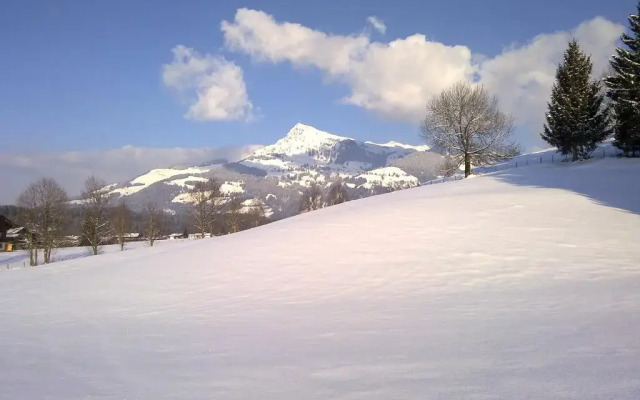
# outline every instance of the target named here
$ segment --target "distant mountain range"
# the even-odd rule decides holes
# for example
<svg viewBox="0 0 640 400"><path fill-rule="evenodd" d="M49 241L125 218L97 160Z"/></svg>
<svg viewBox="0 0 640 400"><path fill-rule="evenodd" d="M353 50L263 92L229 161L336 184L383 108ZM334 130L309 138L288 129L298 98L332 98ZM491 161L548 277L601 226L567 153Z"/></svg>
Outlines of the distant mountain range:
<svg viewBox="0 0 640 400"><path fill-rule="evenodd" d="M230 163L218 162L208 165L154 169L127 182L108 185L105 189L116 199L124 199L132 209L141 210L147 202L154 202L160 205L169 213L180 213L188 206L190 201L189 191L197 181L203 181L209 176L213 176L222 183L221 190L226 196L242 196L253 203L260 202L267 206L274 220L296 214L300 192L314 182L327 188L334 180L341 180L347 188L350 198L361 198L386 191L417 186L421 182L434 178L442 157L425 146L413 146L395 142L381 144L359 141L325 132L304 124L296 124L285 136L274 144L263 147L239 162Z"/></svg>

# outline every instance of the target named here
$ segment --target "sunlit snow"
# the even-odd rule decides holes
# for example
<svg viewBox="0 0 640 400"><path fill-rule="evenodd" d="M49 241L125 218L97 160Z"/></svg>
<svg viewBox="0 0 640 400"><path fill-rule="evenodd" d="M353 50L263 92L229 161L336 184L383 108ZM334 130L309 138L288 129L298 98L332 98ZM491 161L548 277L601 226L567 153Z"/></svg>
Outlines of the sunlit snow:
<svg viewBox="0 0 640 400"><path fill-rule="evenodd" d="M421 187L345 203L228 236L110 254L0 272L0 397L8 399L254 399L258 400L395 399L637 399L640 392L640 212L640 160L606 159L572 164L545 164L503 171L473 179Z"/></svg>

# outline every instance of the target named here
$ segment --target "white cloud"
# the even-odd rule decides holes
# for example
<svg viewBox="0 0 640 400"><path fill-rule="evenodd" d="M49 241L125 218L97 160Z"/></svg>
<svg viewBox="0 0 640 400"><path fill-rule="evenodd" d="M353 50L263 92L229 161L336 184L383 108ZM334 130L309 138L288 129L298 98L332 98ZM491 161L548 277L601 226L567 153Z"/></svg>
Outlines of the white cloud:
<svg viewBox="0 0 640 400"><path fill-rule="evenodd" d="M318 68L326 72L330 78L347 83L352 91L343 101L396 118L414 120L419 119L424 107L425 99L460 80L471 78L475 70L471 63L471 51L463 46L446 46L440 43L428 41L424 35L415 35L387 43L373 42L365 35L331 35L293 23L277 23L272 16L260 11L239 9L233 22L223 21L221 25L227 47L231 50L245 52L257 60L275 62L289 61L295 66L302 67L309 66Z"/></svg>
<svg viewBox="0 0 640 400"><path fill-rule="evenodd" d="M370 16L367 18L367 22L377 31L382 34L386 34L386 26L383 21L383 20L375 16Z"/></svg>
<svg viewBox="0 0 640 400"><path fill-rule="evenodd" d="M14 202L21 191L31 182L43 176L55 178L72 196L79 194L86 178L92 173L110 183L125 181L152 169L180 165L197 165L216 160L225 159L231 162L244 158L262 146L249 145L240 147L196 148L152 148L128 146L106 151L24 154L0 154L0 169L11 178L5 181L0 192L0 204L10 204Z"/></svg>
<svg viewBox="0 0 640 400"><path fill-rule="evenodd" d="M452 46L430 40L424 35L416 34L386 43L371 41L367 35L332 35L294 23L280 22L262 11L238 9L233 22L223 21L221 25L227 49L245 53L256 60L275 63L288 61L296 67L315 67L325 72L330 79L348 85L351 92L343 101L395 119L417 122L422 118L425 105L430 97L460 80L467 80L482 83L499 97L504 108L515 115L517 123L528 133L520 139L526 148L539 144L539 134L556 68L570 39L576 37L585 51L591 53L596 75L604 68L624 27L600 17L585 22L572 31L539 35L524 45L509 47L496 57L488 57L473 52L467 46Z"/></svg>
<svg viewBox="0 0 640 400"><path fill-rule="evenodd" d="M248 96L242 70L239 66L221 57L208 54L202 55L190 48L180 45L172 49L174 59L172 63L163 65L163 80L165 85L176 90L182 95L186 95L190 107L185 117L200 121L250 120L253 108Z"/></svg>

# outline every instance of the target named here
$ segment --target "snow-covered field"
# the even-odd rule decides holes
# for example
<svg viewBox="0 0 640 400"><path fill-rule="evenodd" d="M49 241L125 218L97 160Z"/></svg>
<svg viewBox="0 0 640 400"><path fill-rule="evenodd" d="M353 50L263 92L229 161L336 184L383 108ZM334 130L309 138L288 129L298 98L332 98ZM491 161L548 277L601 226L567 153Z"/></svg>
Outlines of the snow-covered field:
<svg viewBox="0 0 640 400"><path fill-rule="evenodd" d="M11 252L0 252L0 270L4 269L29 268L29 258L27 250L18 250ZM90 247L67 247L52 250L52 259L54 263L75 259L87 257L93 257ZM145 240L138 242L125 243L125 250L126 252L148 247L150 245ZM99 254L101 256L107 254L121 251L119 245L106 245L100 247ZM176 240L161 240L155 241L154 246L158 246L162 247L170 245L175 245L186 240L178 239ZM39 262L42 262L42 255L40 252L39 257Z"/></svg>
<svg viewBox="0 0 640 400"><path fill-rule="evenodd" d="M66 261L43 267L1 271L0 275L0 399L325 399L639 399L640 393L640 160L604 159L575 164L548 164L508 170L467 180L417 188L351 202L224 237Z"/></svg>

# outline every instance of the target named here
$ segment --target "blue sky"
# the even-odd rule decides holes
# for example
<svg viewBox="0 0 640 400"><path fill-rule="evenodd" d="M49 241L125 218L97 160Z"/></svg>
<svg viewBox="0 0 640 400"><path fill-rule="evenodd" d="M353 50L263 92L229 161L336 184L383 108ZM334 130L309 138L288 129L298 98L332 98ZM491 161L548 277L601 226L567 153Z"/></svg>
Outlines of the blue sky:
<svg viewBox="0 0 640 400"><path fill-rule="evenodd" d="M539 135L555 69L569 40L576 37L593 59L596 71L604 70L630 13L635 10L635 0L542 0L531 2L505 0L390 1L195 1L152 1L4 0L0 16L0 167L18 177L10 190L0 193L0 202L10 202L29 179L48 174L64 182L71 191L78 190L82 177L93 172L110 181L127 179L152 168L187 162L199 163L215 156L241 157L248 149L244 145L273 143L299 121L330 132L365 140L419 143L418 124L427 99L458 80L479 81L498 97L504 110L514 115L517 125L516 138L527 151L542 147ZM376 16L377 27L367 20Z"/></svg>
<svg viewBox="0 0 640 400"><path fill-rule="evenodd" d="M347 85L338 82L328 83L322 71L312 67L295 68L286 63L274 64L252 61L249 56L226 50L220 26L222 20L233 20L237 8L244 7L265 11L279 21L297 22L314 30L343 35L369 32L372 41L384 42L421 32L430 39L449 45L463 44L479 54L494 56L513 43L523 44L538 34L572 29L582 22L599 15L622 24L635 5L631 0L603 1L594 0L517 2L513 1L354 1L342 2L312 1L137 1L5 1L0 15L2 59L0 70L3 83L0 89L0 133L5 153L103 149L128 145L161 147L180 146L187 147L232 145L273 142L299 120L326 130L371 140L418 142L416 124L396 121L359 107L338 102L349 92ZM183 118L188 108L162 83L162 65L171 62L171 48L181 44L199 51L223 56L243 69L248 95L260 114L254 121L195 121ZM384 35L367 26L366 18L376 15L388 26Z"/></svg>

